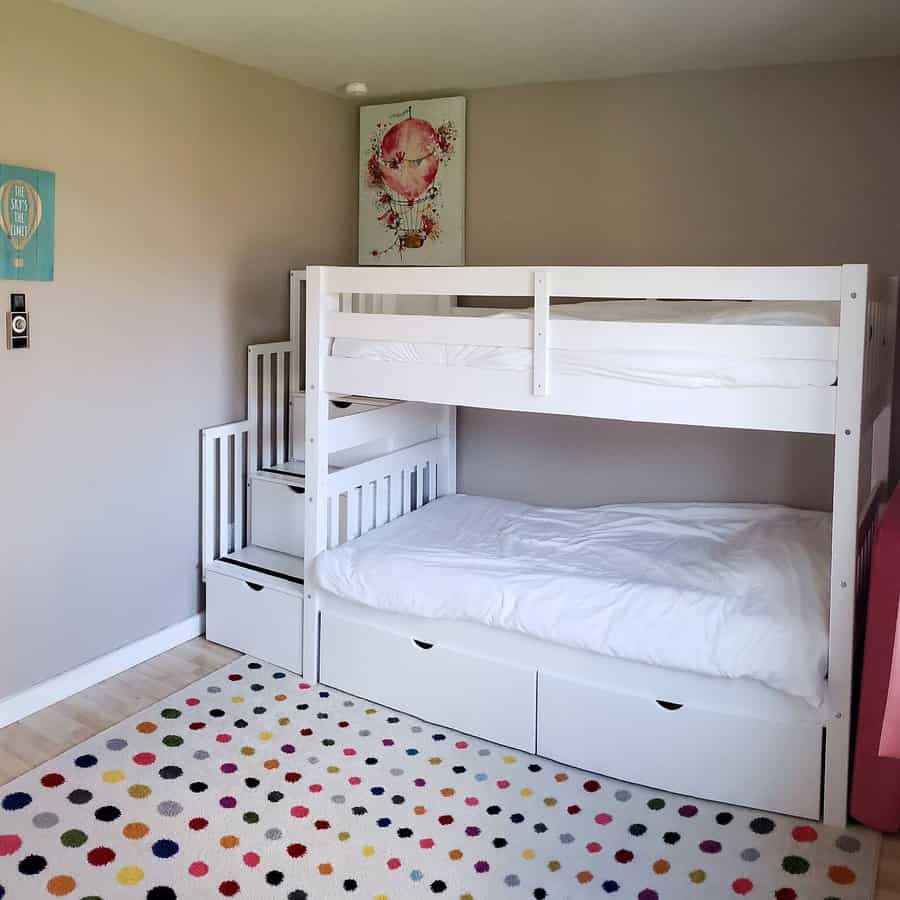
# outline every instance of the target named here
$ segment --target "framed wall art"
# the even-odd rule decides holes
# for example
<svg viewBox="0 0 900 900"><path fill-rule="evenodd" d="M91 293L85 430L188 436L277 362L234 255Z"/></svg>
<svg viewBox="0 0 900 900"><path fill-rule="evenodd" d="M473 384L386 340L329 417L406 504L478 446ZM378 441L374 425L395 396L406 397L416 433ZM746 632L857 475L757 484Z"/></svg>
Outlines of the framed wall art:
<svg viewBox="0 0 900 900"><path fill-rule="evenodd" d="M360 111L360 153L359 262L363 265L464 265L465 181L465 97L452 97L362 107Z"/></svg>
<svg viewBox="0 0 900 900"><path fill-rule="evenodd" d="M49 172L9 165L0 164L0 279L47 281L54 279L55 175Z"/></svg>

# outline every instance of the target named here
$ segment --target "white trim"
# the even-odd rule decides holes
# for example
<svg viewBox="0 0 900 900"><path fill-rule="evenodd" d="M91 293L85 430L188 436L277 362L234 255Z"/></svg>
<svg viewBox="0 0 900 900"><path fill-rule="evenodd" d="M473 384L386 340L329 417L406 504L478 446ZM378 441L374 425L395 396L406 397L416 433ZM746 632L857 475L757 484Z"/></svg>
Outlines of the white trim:
<svg viewBox="0 0 900 900"><path fill-rule="evenodd" d="M736 300L827 301L839 302L841 298L841 266L824 267L561 267L541 268L552 281L553 297L584 297ZM323 273L323 293L422 295L533 296L535 268L525 267L316 267ZM308 267L307 279L313 267Z"/></svg>
<svg viewBox="0 0 900 900"><path fill-rule="evenodd" d="M0 729L20 720L126 670L203 634L204 630L204 617L201 612L189 618L58 675L23 691L0 700Z"/></svg>

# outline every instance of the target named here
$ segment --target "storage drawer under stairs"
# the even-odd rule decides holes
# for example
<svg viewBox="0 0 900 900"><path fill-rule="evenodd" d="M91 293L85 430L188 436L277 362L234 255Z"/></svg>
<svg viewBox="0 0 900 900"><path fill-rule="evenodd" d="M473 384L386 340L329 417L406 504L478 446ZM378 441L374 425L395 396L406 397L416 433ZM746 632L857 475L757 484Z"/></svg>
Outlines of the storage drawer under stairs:
<svg viewBox="0 0 900 900"><path fill-rule="evenodd" d="M305 480L303 476L303 463L294 462L252 473L250 480L250 533L253 544L279 552L300 557L304 554Z"/></svg>
<svg viewBox="0 0 900 900"><path fill-rule="evenodd" d="M245 548L241 555L259 559L260 565L250 568L233 561L216 560L207 572L206 587L206 636L209 640L248 654L297 673L302 672L303 582L266 574L263 566L267 552L250 553L257 548ZM302 572L302 559L292 565L299 565Z"/></svg>

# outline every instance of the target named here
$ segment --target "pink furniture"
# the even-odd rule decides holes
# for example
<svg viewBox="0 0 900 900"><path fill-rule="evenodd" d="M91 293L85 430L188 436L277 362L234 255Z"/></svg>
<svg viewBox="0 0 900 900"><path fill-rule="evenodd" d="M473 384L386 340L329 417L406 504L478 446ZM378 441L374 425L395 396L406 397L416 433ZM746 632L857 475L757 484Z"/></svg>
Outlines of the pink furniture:
<svg viewBox="0 0 900 900"><path fill-rule="evenodd" d="M898 633L900 605L900 489L894 494L879 524L873 548L860 697L850 802L850 814L864 824L884 832L900 831L900 637Z"/></svg>

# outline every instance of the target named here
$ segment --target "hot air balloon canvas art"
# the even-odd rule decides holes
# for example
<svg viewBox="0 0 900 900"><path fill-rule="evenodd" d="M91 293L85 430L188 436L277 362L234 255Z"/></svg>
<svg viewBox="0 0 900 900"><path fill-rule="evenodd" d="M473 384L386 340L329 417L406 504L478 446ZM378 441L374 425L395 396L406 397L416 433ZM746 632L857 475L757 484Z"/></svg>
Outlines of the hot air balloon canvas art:
<svg viewBox="0 0 900 900"><path fill-rule="evenodd" d="M54 173L8 165L0 164L0 279L50 281L54 276L55 180Z"/></svg>
<svg viewBox="0 0 900 900"><path fill-rule="evenodd" d="M464 261L465 173L465 97L454 97L363 107L360 111L359 263L365 265L462 265Z"/></svg>

